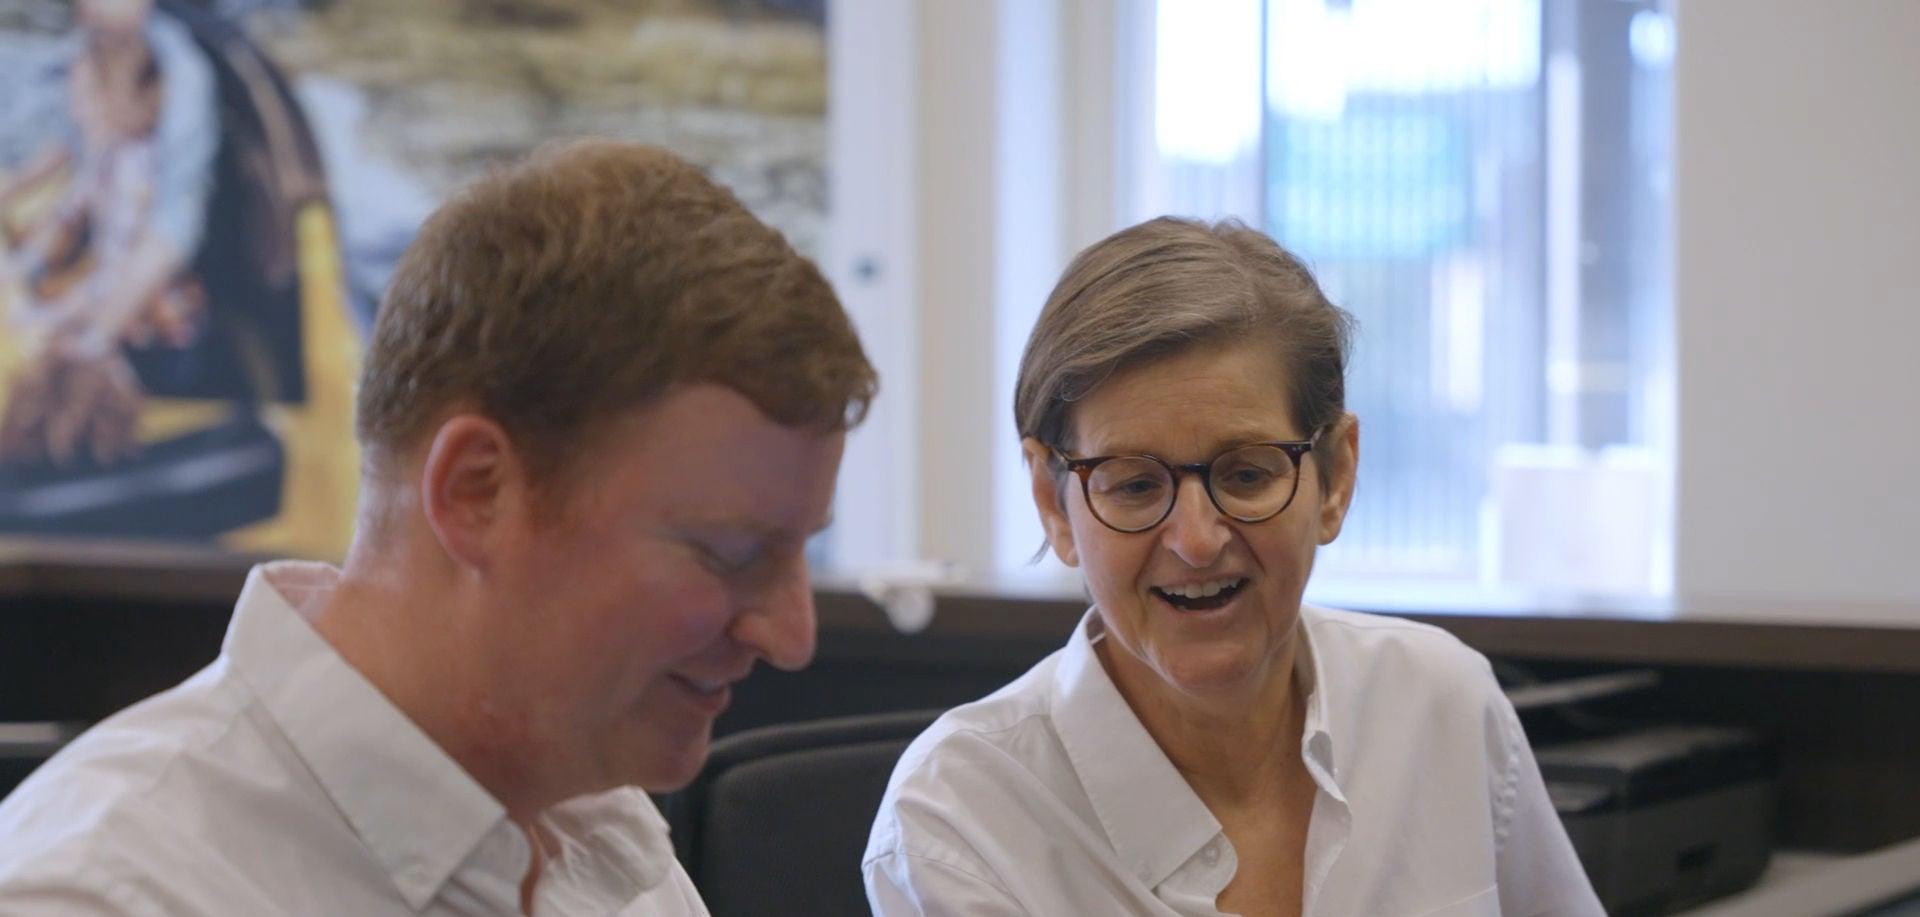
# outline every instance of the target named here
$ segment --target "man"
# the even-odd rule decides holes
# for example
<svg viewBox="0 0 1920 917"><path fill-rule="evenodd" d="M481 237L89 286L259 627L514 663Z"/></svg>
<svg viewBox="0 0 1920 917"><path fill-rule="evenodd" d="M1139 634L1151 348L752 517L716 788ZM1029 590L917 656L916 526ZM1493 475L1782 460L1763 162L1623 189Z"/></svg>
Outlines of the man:
<svg viewBox="0 0 1920 917"><path fill-rule="evenodd" d="M684 785L702 765L713 720L757 658L788 670L810 661L815 631L803 544L826 523L845 431L865 413L876 379L845 314L818 270L693 167L657 149L593 141L549 150L472 186L438 210L401 261L375 327L359 391L357 429L364 455L359 527L343 567L281 562L252 571L219 660L185 683L103 722L47 764L0 807L0 914L704 914L645 793Z"/></svg>

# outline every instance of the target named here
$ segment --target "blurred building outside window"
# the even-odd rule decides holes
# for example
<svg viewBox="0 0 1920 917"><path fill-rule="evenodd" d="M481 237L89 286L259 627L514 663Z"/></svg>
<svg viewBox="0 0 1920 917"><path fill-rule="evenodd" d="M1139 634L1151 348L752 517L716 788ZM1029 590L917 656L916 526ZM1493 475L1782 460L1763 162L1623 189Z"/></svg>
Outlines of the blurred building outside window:
<svg viewBox="0 0 1920 917"><path fill-rule="evenodd" d="M1358 494L1341 538L1319 555L1314 590L1333 599L1393 594L1408 587L1465 595L1544 590L1660 598L1671 590L1672 332L1669 225L1673 28L1663 0L1145 0L1127 5L1153 76L1123 106L1133 114L1120 168L1123 223L1164 213L1245 219L1309 261L1332 299L1360 319L1347 400L1363 424Z"/></svg>

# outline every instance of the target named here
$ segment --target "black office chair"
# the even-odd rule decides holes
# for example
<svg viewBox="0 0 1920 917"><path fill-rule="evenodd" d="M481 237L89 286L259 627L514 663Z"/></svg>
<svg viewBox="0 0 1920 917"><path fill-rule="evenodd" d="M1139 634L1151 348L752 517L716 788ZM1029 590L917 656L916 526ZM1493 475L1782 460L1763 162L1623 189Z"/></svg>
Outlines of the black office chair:
<svg viewBox="0 0 1920 917"><path fill-rule="evenodd" d="M676 851L715 917L779 915L831 915L868 913L859 865L872 821L895 763L908 744L938 716L940 711L912 711L825 719L751 729L717 740L702 774L686 789L666 799L663 806L671 823Z"/></svg>

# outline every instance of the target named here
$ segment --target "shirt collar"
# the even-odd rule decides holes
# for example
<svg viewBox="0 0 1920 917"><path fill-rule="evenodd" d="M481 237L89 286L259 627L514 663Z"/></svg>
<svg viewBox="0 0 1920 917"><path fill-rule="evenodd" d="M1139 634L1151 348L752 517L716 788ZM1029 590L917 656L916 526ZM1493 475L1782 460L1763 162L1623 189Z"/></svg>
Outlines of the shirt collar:
<svg viewBox="0 0 1920 917"><path fill-rule="evenodd" d="M1088 610L1070 638L1054 676L1053 724L1114 850L1150 888L1161 884L1222 831L1220 825L1125 701L1093 650L1098 611ZM1307 692L1301 754L1318 787L1343 804L1333 753L1328 695L1335 688L1318 668L1310 625L1319 619L1319 610L1303 605L1297 633L1301 639L1294 661L1295 688Z"/></svg>
<svg viewBox="0 0 1920 917"><path fill-rule="evenodd" d="M1320 789L1344 804L1346 800L1338 781L1339 772L1335 758L1330 696L1341 690L1338 671L1322 671L1314 634L1323 616L1322 609L1303 603L1295 630L1299 638L1294 661L1294 681L1296 690L1307 691L1302 753L1309 772Z"/></svg>
<svg viewBox="0 0 1920 917"><path fill-rule="evenodd" d="M324 564L281 562L255 567L249 574L222 650L312 773L415 910L424 906L480 842L505 819L505 809L308 625L296 606L324 594L338 582L339 572ZM518 857L524 875L527 854Z"/></svg>
<svg viewBox="0 0 1920 917"><path fill-rule="evenodd" d="M1097 612L1089 610L1071 636L1055 674L1052 712L1055 729L1114 850L1146 886L1157 887L1221 831L1219 822L1203 804L1122 697L1095 653L1091 631L1097 626Z"/></svg>
<svg viewBox="0 0 1920 917"><path fill-rule="evenodd" d="M536 889L536 914L613 913L666 878L675 859L665 819L645 792L631 786L568 800L548 810L540 819L547 838L557 842Z"/></svg>
<svg viewBox="0 0 1920 917"><path fill-rule="evenodd" d="M249 574L222 650L343 816L416 911L424 907L469 858L479 854L476 865L517 887L530 865L531 846L494 797L312 629L298 608L323 596L338 583L340 573L329 565L289 561L257 566ZM613 912L665 878L673 857L664 820L642 790L620 788L563 802L541 816L545 839L554 844L535 893L541 912Z"/></svg>

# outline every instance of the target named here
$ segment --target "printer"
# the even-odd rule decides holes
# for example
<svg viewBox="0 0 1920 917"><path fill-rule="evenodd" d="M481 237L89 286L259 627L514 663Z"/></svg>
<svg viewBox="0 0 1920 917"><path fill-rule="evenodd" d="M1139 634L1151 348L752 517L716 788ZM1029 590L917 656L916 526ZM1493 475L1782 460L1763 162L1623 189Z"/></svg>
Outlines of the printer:
<svg viewBox="0 0 1920 917"><path fill-rule="evenodd" d="M1770 855L1774 764L1770 751L1758 737L1744 730L1703 726L1661 725L1545 745L1534 749L1547 791L1607 912L1618 917L1669 913L1750 887L1765 869Z"/></svg>

